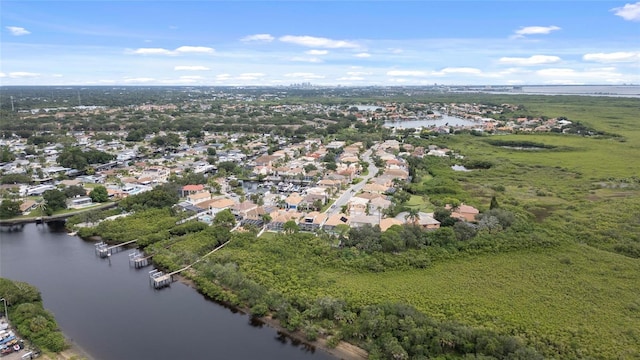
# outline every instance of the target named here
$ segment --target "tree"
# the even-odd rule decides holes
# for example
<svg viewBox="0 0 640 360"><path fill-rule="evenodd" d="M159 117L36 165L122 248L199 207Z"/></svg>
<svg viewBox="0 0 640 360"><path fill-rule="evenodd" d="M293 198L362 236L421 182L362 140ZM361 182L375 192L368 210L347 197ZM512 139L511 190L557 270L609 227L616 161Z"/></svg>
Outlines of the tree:
<svg viewBox="0 0 640 360"><path fill-rule="evenodd" d="M290 221L285 222L283 226L283 228L284 232L290 234L299 232L299 227L297 223L293 220L288 220Z"/></svg>
<svg viewBox="0 0 640 360"><path fill-rule="evenodd" d="M411 221L412 224L415 225L417 224L420 218L418 209L412 208L410 209L409 209L407 214L405 217L405 218L407 221Z"/></svg>
<svg viewBox="0 0 640 360"><path fill-rule="evenodd" d="M490 210L497 209L499 208L499 205L495 196L492 196L490 206Z"/></svg>
<svg viewBox="0 0 640 360"><path fill-rule="evenodd" d="M213 221L213 225L221 226L226 227L230 229L234 227L236 223L236 221L235 217L228 208L217 213L214 217Z"/></svg>
<svg viewBox="0 0 640 360"><path fill-rule="evenodd" d="M104 186L101 185L96 187L91 191L89 195L91 198L93 202L101 203L106 202L110 199L109 198L107 190Z"/></svg>
<svg viewBox="0 0 640 360"><path fill-rule="evenodd" d="M85 196L87 192L86 191L83 186L77 185L67 186L63 191L64 193L67 198L72 198L78 196Z"/></svg>
<svg viewBox="0 0 640 360"><path fill-rule="evenodd" d="M15 160L15 155L10 151L8 146L4 146L0 147L0 162L10 162Z"/></svg>
<svg viewBox="0 0 640 360"><path fill-rule="evenodd" d="M0 203L0 219L6 219L14 217L20 215L21 213L20 209L21 201L14 201L6 199Z"/></svg>
<svg viewBox="0 0 640 360"><path fill-rule="evenodd" d="M51 215L58 210L62 210L67 208L66 199L67 199L65 195L62 191L58 190L48 190L43 193L43 198L46 203L46 209L45 211L47 215Z"/></svg>

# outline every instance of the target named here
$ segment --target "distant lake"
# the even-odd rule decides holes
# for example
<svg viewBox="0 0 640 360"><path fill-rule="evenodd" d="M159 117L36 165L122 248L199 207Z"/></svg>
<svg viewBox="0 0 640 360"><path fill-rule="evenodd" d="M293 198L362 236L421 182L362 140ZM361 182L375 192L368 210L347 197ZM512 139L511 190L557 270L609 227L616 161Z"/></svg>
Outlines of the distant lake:
<svg viewBox="0 0 640 360"><path fill-rule="evenodd" d="M636 98L640 98L640 86L634 85L541 85L533 86L522 86L521 89L508 91L492 91L491 89L472 91L470 92L483 92L497 94L521 94L558 95L570 95L593 96L625 97Z"/></svg>
<svg viewBox="0 0 640 360"><path fill-rule="evenodd" d="M446 115L442 115L442 118L438 119L409 120L397 121L385 121L384 126L389 128L393 127L400 128L425 128L445 126L452 126L456 127L465 126L478 126L483 123L473 121L466 119Z"/></svg>
<svg viewBox="0 0 640 360"><path fill-rule="evenodd" d="M359 111L375 111L376 109L380 109L384 108L380 106L366 105L349 105L349 108L354 107L358 108Z"/></svg>

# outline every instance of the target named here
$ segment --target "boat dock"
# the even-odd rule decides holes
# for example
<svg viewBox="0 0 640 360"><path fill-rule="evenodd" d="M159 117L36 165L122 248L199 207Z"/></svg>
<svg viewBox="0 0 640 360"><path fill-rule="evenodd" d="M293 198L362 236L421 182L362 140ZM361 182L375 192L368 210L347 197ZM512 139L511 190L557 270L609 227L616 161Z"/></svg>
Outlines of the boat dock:
<svg viewBox="0 0 640 360"><path fill-rule="evenodd" d="M149 265L149 260L152 256L153 255L146 256L137 249L129 253L129 265L137 269L142 268L148 265Z"/></svg>
<svg viewBox="0 0 640 360"><path fill-rule="evenodd" d="M133 243L137 241L137 239L129 241L123 243L111 246L110 246L104 242L100 242L95 244L95 251L96 255L102 258L106 258L110 256L114 251L114 250L118 249L118 250L122 247Z"/></svg>

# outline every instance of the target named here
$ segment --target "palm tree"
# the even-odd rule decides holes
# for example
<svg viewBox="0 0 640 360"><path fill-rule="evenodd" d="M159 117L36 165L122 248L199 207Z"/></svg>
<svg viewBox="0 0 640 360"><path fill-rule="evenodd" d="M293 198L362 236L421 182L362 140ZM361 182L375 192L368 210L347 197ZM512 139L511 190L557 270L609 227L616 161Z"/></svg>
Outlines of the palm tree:
<svg viewBox="0 0 640 360"><path fill-rule="evenodd" d="M36 209L39 209L39 213L41 217L42 216L45 214L46 214L47 207L47 203L45 199L41 199L43 200L37 204L36 205Z"/></svg>
<svg viewBox="0 0 640 360"><path fill-rule="evenodd" d="M417 225L419 218L420 220L419 212L417 209L413 208L411 209L409 209L407 215L405 215L405 219L408 221L411 221L413 225Z"/></svg>

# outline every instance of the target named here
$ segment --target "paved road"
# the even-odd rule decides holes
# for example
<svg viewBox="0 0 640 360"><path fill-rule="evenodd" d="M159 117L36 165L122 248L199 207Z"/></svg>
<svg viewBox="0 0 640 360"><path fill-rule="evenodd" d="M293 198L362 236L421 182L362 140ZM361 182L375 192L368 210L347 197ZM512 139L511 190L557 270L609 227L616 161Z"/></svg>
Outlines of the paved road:
<svg viewBox="0 0 640 360"><path fill-rule="evenodd" d="M346 204L352 196L359 192L370 179L377 175L378 169L371 158L372 148L363 153L362 158L365 161L369 163L368 170L368 174L362 177L363 180L356 184L352 185L342 193L340 197L335 201L331 207L324 212L330 216L340 212L342 206Z"/></svg>

